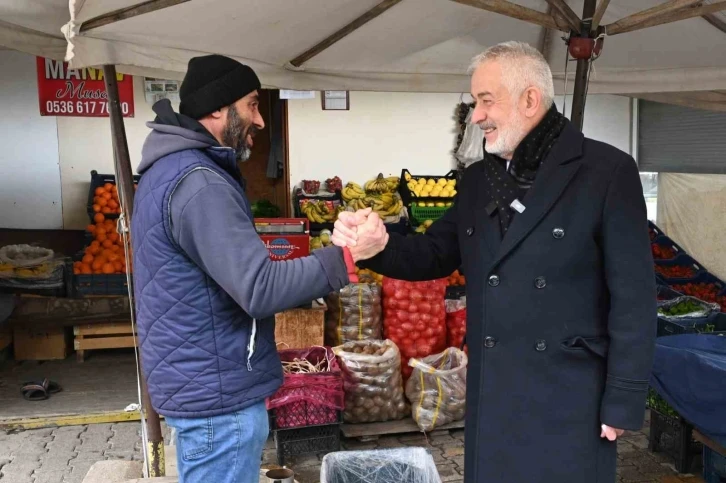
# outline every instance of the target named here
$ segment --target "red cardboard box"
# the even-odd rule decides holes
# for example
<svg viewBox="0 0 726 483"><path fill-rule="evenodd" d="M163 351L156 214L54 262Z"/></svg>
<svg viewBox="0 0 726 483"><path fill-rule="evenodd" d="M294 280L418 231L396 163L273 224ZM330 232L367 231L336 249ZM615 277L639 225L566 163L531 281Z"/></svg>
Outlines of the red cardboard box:
<svg viewBox="0 0 726 483"><path fill-rule="evenodd" d="M309 220L306 218L264 218L255 220L255 226L258 233L265 244L270 254L271 260L288 260L303 257L309 255L310 249Z"/></svg>

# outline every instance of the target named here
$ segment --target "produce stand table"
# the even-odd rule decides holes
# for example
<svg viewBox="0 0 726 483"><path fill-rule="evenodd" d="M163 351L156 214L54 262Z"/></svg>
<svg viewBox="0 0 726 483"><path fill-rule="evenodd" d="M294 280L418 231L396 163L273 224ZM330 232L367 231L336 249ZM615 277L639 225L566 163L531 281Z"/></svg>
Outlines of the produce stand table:
<svg viewBox="0 0 726 483"><path fill-rule="evenodd" d="M412 418L408 418L399 421L395 421L371 423L345 424L341 425L341 430L344 437L349 438L376 438L383 435L413 433L422 432ZM436 428L436 431L446 430L463 429L465 426L465 421L461 420Z"/></svg>

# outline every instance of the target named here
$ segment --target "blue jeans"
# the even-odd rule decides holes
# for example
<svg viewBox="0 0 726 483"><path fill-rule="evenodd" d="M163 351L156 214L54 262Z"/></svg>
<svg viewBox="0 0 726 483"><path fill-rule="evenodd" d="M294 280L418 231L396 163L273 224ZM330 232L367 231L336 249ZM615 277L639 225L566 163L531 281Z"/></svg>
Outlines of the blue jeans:
<svg viewBox="0 0 726 483"><path fill-rule="evenodd" d="M269 434L268 416L264 402L233 413L205 418L165 418L167 424L176 430L177 450L177 461L179 476L179 483L258 483L263 448Z"/></svg>

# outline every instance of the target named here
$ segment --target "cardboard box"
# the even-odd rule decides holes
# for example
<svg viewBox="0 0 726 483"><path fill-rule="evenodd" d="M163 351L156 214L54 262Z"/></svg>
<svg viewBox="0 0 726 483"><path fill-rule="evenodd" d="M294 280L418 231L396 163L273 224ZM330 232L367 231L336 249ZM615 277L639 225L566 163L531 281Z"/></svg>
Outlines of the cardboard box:
<svg viewBox="0 0 726 483"><path fill-rule="evenodd" d="M293 349L302 349L314 346L324 346L325 313L327 306L323 303L313 302L310 308L301 308L289 310L276 314L275 319L275 338L278 350Z"/></svg>
<svg viewBox="0 0 726 483"><path fill-rule="evenodd" d="M49 360L64 359L68 356L71 346L72 340L70 328L61 327L59 328L44 328L40 329L26 328L15 328L13 340L15 360Z"/></svg>

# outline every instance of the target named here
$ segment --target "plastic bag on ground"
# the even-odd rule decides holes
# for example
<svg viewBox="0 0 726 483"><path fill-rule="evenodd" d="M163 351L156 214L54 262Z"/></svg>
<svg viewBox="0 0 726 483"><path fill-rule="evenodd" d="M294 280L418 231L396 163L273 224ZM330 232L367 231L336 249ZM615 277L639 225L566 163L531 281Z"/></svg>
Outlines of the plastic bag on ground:
<svg viewBox="0 0 726 483"><path fill-rule="evenodd" d="M355 341L333 348L334 353L338 356L343 375L345 399L344 422L351 423L383 422L402 419L410 415L410 407L405 400L402 380L400 352L393 342L387 341Z"/></svg>
<svg viewBox="0 0 726 483"><path fill-rule="evenodd" d="M413 448L363 451L338 452L330 453L323 458L320 477L321 483L442 483L432 456L423 448Z"/></svg>
<svg viewBox="0 0 726 483"><path fill-rule="evenodd" d="M331 293L327 298L328 310L326 314L326 329L325 333L326 345L337 346L350 341L361 340L380 340L383 326L382 291L381 287L374 283L358 283L348 285L339 291Z"/></svg>
<svg viewBox="0 0 726 483"><path fill-rule="evenodd" d="M412 404L412 417L422 431L428 432L447 424L464 419L465 413L466 389L466 375L468 359L464 352L456 348L450 348L441 353L420 359L410 359L409 364L413 369L413 373L406 386L406 396Z"/></svg>

